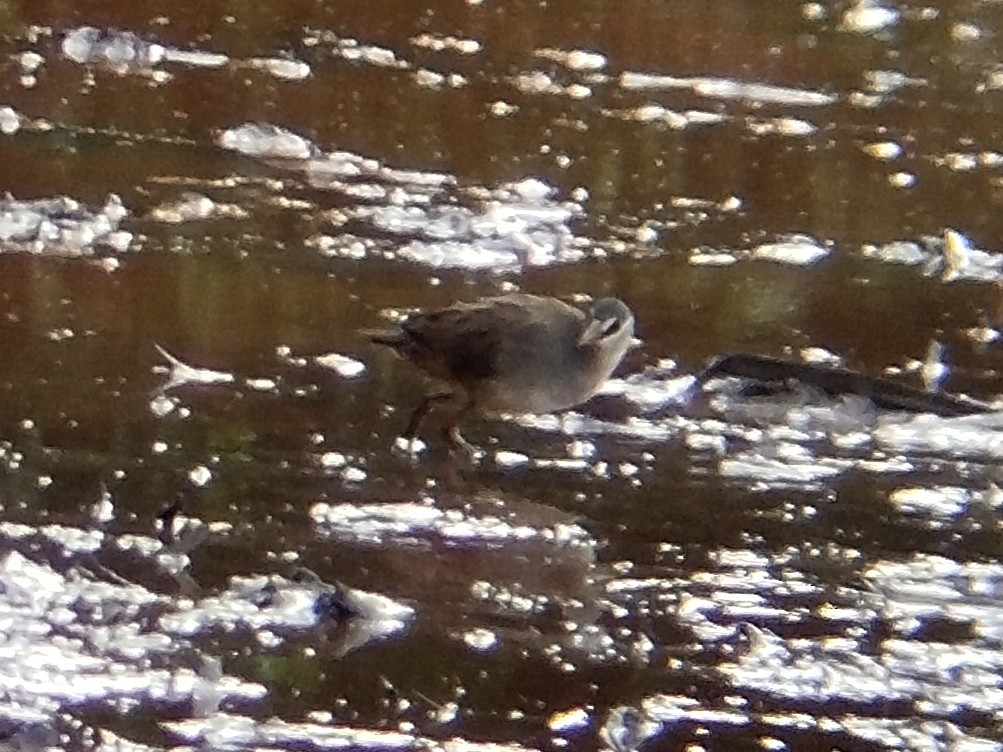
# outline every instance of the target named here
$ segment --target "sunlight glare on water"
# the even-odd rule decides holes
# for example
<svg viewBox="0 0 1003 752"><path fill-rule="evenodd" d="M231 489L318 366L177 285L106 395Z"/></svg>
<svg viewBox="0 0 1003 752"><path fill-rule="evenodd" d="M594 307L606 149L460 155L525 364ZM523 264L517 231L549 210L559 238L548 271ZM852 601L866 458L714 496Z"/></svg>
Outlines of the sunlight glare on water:
<svg viewBox="0 0 1003 752"><path fill-rule="evenodd" d="M1003 28L1003 6L994 2L694 3L469 3L176 6L160 14L130 4L20 7L5 26L0 128L6 195L0 199L0 507L2 737L16 748L316 748L483 750L582 749L998 749L1002 705L1000 379L1003 76L993 30ZM414 437L402 435L430 386L416 368L365 337L421 311L516 292L555 296L584 311L605 296L624 300L636 318L629 351L591 400L557 414L460 415L470 453L448 451L449 405L436 403ZM733 352L852 375L846 393L790 378L751 380L704 367ZM514 327L484 325L431 354L494 378L500 366L484 355ZM507 367L542 378L543 351ZM573 381L573 358L547 378ZM898 400L872 392L878 376Z"/></svg>

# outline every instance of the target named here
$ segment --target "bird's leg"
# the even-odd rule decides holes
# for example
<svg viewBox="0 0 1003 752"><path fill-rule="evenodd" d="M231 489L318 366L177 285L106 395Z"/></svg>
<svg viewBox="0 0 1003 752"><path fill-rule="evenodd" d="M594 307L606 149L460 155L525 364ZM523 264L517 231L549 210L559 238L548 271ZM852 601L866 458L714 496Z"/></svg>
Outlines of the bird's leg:
<svg viewBox="0 0 1003 752"><path fill-rule="evenodd" d="M431 410L435 404L452 399L455 395L451 392L442 391L444 392L434 392L424 396L412 413L408 423L402 435L406 439L410 441L415 438L419 427L421 423Z"/></svg>
<svg viewBox="0 0 1003 752"><path fill-rule="evenodd" d="M461 450L472 458L476 457L477 449L462 436L456 423L452 422L444 429L444 435L451 448Z"/></svg>
<svg viewBox="0 0 1003 752"><path fill-rule="evenodd" d="M454 414L447 425L443 430L445 438L451 448L463 451L472 460L477 458L477 448L465 440L461 434L459 428L459 422L474 409L473 401L468 400L460 410Z"/></svg>

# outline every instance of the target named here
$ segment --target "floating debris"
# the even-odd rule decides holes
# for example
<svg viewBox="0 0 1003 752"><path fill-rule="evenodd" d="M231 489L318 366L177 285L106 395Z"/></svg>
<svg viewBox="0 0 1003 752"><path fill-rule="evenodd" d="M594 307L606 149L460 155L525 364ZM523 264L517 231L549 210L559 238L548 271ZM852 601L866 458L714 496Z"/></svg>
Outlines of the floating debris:
<svg viewBox="0 0 1003 752"><path fill-rule="evenodd" d="M890 242L880 246L865 244L861 249L864 258L873 258L888 263L908 265L915 265L927 263L933 255L917 242L900 240Z"/></svg>
<svg viewBox="0 0 1003 752"><path fill-rule="evenodd" d="M832 104L838 101L837 95L806 89L800 89L756 82L745 82L732 79L705 77L688 77L684 78L658 74L628 71L620 75L620 83L625 89L642 91L648 90L689 89L699 95L715 99L734 100L746 100L754 103L767 104L778 104L807 107L818 107Z"/></svg>
<svg viewBox="0 0 1003 752"><path fill-rule="evenodd" d="M895 25L899 22L901 14L897 9L888 7L875 0L859 0L856 4L844 12L842 18L842 28L848 31L864 34L868 34L881 31Z"/></svg>
<svg viewBox="0 0 1003 752"><path fill-rule="evenodd" d="M593 72L601 70L608 65L608 58L603 54L586 50L564 50L553 48L542 48L534 52L535 56L562 64L571 70L583 72Z"/></svg>
<svg viewBox="0 0 1003 752"><path fill-rule="evenodd" d="M406 631L414 616L414 609L379 594L325 583L309 570L298 568L289 579L276 575L231 578L228 588L219 594L208 596L190 605L185 611L166 614L159 621L161 628L169 633L185 637L220 629L230 632L245 630L254 634L259 641L268 640L268 645L281 644L283 638L332 619L342 623L343 631L337 633L335 655L343 656L374 641L385 639Z"/></svg>
<svg viewBox="0 0 1003 752"><path fill-rule="evenodd" d="M320 455L316 458L317 464L322 468L326 470L339 470L347 465L348 460L344 453L334 451L328 451Z"/></svg>
<svg viewBox="0 0 1003 752"><path fill-rule="evenodd" d="M29 74L37 72L41 66L45 63L45 58L36 52L28 50L22 53L17 59L20 69L23 74Z"/></svg>
<svg viewBox="0 0 1003 752"><path fill-rule="evenodd" d="M778 242L762 244L753 250L753 258L763 259L793 266L810 266L829 255L830 251L812 237L797 235Z"/></svg>
<svg viewBox="0 0 1003 752"><path fill-rule="evenodd" d="M590 726L591 718L588 711L583 708L573 708L556 712L550 715L547 721L548 728L553 732L561 734L576 733L580 733L586 730Z"/></svg>
<svg viewBox="0 0 1003 752"><path fill-rule="evenodd" d="M489 105L489 111L493 116L501 118L510 116L518 112L520 108L516 105L501 100L497 100Z"/></svg>
<svg viewBox="0 0 1003 752"><path fill-rule="evenodd" d="M342 37L331 31L307 28L304 40L306 46L311 47L326 46L332 55L337 56L349 61L363 63L384 68L405 69L410 66L407 61L398 57L394 51L388 48L370 44L366 44L357 39L346 37Z"/></svg>
<svg viewBox="0 0 1003 752"><path fill-rule="evenodd" d="M310 77L312 71L309 65L304 61L279 58L253 58L246 61L245 66L252 68L262 70L281 80L292 81L301 81Z"/></svg>
<svg viewBox="0 0 1003 752"><path fill-rule="evenodd" d="M345 211L350 218L367 222L382 233L400 236L406 240L397 250L386 251L384 256L440 268L495 269L546 265L583 259L587 253L573 241L570 223L583 212L581 204L553 199L555 187L536 178L502 185L493 190L483 189L470 190L473 199L470 206L445 206L433 209L415 205L403 206L381 204L361 205ZM368 245L354 236L316 236L307 241L327 255L351 258L364 257L370 249L381 251L379 246ZM410 178L412 185L419 185L416 178Z"/></svg>
<svg viewBox="0 0 1003 752"><path fill-rule="evenodd" d="M502 510L494 506L489 514L479 510L439 509L428 500L419 502L405 502L380 504L330 503L320 502L311 507L309 514L322 535L341 539L384 543L391 541L414 545L423 539L435 540L445 545L470 545L476 542L486 543L540 541L559 546L590 546L595 542L579 525L562 523L546 527L534 526L511 515L502 516Z"/></svg>
<svg viewBox="0 0 1003 752"><path fill-rule="evenodd" d="M951 37L953 41L961 43L977 41L984 36L984 32L982 28L973 23L966 23L962 22L953 24L951 28Z"/></svg>
<svg viewBox="0 0 1003 752"><path fill-rule="evenodd" d="M971 240L958 231L948 228L943 233L943 254L944 266L942 276L944 282L964 280L998 281L1003 267L1003 254L989 252L975 248Z"/></svg>
<svg viewBox="0 0 1003 752"><path fill-rule="evenodd" d="M981 345L988 345L999 340L1003 334L998 328L982 326L968 328L964 332L965 336L972 341Z"/></svg>
<svg viewBox="0 0 1003 752"><path fill-rule="evenodd" d="M818 129L814 123L803 119L787 117L764 120L752 118L747 119L746 126L753 135L760 136L773 134L787 136L806 136L814 134Z"/></svg>
<svg viewBox="0 0 1003 752"><path fill-rule="evenodd" d="M167 81L173 76L157 68L164 63L169 63L209 69L220 68L234 63L235 67L251 68L263 71L278 79L286 81L303 81L311 75L311 68L306 62L286 57L266 58L252 58L242 61L232 61L228 55L202 50L177 49L144 40L132 32L86 26L71 30L64 36L61 47L64 57L78 64L106 68L121 75L134 74L148 75L157 81ZM36 62L29 57L26 64L30 66ZM26 63L22 56L22 70ZM25 70L30 74L34 69Z"/></svg>
<svg viewBox="0 0 1003 752"><path fill-rule="evenodd" d="M187 475L190 482L196 487L203 488L207 486L212 480L213 476L211 470L204 465L198 465L190 470Z"/></svg>
<svg viewBox="0 0 1003 752"><path fill-rule="evenodd" d="M201 193L191 192L184 192L179 200L158 206L151 210L148 216L150 220L172 224L178 224L194 220L206 219L214 215L216 211L216 203L210 198Z"/></svg>
<svg viewBox="0 0 1003 752"><path fill-rule="evenodd" d="M868 90L876 94L887 94L906 87L927 87L929 82L925 79L911 76L902 71L883 69L873 69L865 72L864 77Z"/></svg>
<svg viewBox="0 0 1003 752"><path fill-rule="evenodd" d="M649 103L627 110L604 110L602 114L619 119L647 123L652 123L664 126L674 130L683 130L694 125L707 125L724 123L731 119L726 114L697 110L677 111L656 103Z"/></svg>
<svg viewBox="0 0 1003 752"><path fill-rule="evenodd" d="M478 40L461 38L449 35L442 35L425 33L414 37L409 40L414 46L436 52L451 51L464 55L472 55L482 51L483 45Z"/></svg>
<svg viewBox="0 0 1003 752"><path fill-rule="evenodd" d="M125 250L132 240L132 233L119 230L120 223L128 214L119 197L112 194L101 209L92 211L73 199L66 197L20 201L9 195L0 200L0 251L43 253L65 256L91 256L102 246L118 251Z"/></svg>
<svg viewBox="0 0 1003 752"><path fill-rule="evenodd" d="M895 172L888 176L888 182L893 187L902 189L911 188L916 184L917 178L915 174L909 172L901 171L899 172Z"/></svg>
<svg viewBox="0 0 1003 752"><path fill-rule="evenodd" d="M531 94L544 94L559 95L563 93L564 89L548 73L538 70L534 71L521 72L510 80L513 86L524 93Z"/></svg>
<svg viewBox="0 0 1003 752"><path fill-rule="evenodd" d="M454 72L444 74L425 68L420 68L413 72L412 76L417 85L425 88L434 89L441 89L446 87L453 88L461 88L469 84L469 80L461 74Z"/></svg>
<svg viewBox="0 0 1003 752"><path fill-rule="evenodd" d="M344 378L355 378L363 374L366 369L363 363L351 357L337 353L325 354L314 358L314 362L322 367L330 369L335 371Z"/></svg>
<svg viewBox="0 0 1003 752"><path fill-rule="evenodd" d="M85 26L70 31L64 36L61 47L63 54L67 59L82 65L104 65L121 74L143 70L151 70L165 59L165 48L161 45L145 41L131 31L103 30L93 27Z"/></svg>
<svg viewBox="0 0 1003 752"><path fill-rule="evenodd" d="M230 64L231 60L227 55L197 50L181 50L170 48L166 48L164 57L165 61L187 65L196 68L206 68L210 69L221 68Z"/></svg>
<svg viewBox="0 0 1003 752"><path fill-rule="evenodd" d="M161 394L169 390L188 384L205 385L230 384L234 382L234 375L230 373L195 367L185 363L158 344L154 344L155 349L168 363L168 380L160 389Z"/></svg>
<svg viewBox="0 0 1003 752"><path fill-rule="evenodd" d="M486 653L491 651L498 647L499 641L498 636L495 632L485 629L475 629L464 633L462 636L463 643L473 650L480 653Z"/></svg>
<svg viewBox="0 0 1003 752"><path fill-rule="evenodd" d="M216 137L216 143L223 148L241 153L247 156L262 158L289 159L305 160L317 155L318 149L312 142L285 129L269 123L248 123L219 132Z"/></svg>
<svg viewBox="0 0 1003 752"><path fill-rule="evenodd" d="M804 362L821 365L840 366L844 366L844 358L836 353L821 347L806 347L799 350L799 355Z"/></svg>
<svg viewBox="0 0 1003 752"><path fill-rule="evenodd" d="M497 466L505 468L512 468L526 465L530 463L530 456L521 453L507 450L497 450L494 454L494 460Z"/></svg>
<svg viewBox="0 0 1003 752"><path fill-rule="evenodd" d="M882 142L876 142L865 145L862 149L864 153L877 159L887 161L896 159L902 155L903 151L902 147L899 143L892 141L884 141Z"/></svg>
<svg viewBox="0 0 1003 752"><path fill-rule="evenodd" d="M22 125L22 116L9 106L2 106L0 109L0 131L5 135L13 135L21 129Z"/></svg>

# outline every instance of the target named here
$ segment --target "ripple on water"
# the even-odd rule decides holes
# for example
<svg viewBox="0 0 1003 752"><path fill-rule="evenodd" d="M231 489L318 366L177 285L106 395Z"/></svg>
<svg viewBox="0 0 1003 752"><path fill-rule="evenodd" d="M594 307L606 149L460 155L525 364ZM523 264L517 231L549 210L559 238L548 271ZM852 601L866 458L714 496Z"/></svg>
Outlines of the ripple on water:
<svg viewBox="0 0 1003 752"><path fill-rule="evenodd" d="M666 695L646 698L637 706L638 717L673 723L746 724L754 722L745 710L751 693L794 701L800 709L837 702L845 711L831 720L832 726L867 741L914 739L915 725L885 719L889 706L927 718L930 734L938 738L958 733L977 747L984 741L961 731L950 721L967 712L994 713L1003 698L1003 682L998 647L1003 621L998 597L1003 590L1003 567L994 562L964 562L920 553L901 561L877 560L863 568L867 587L831 589L802 567L810 562L798 549L779 553L723 548L712 559L714 567L703 572L691 572L676 586L680 591L676 616L703 648L718 651L722 657L716 668L739 696L729 709L712 709L691 699ZM817 715L777 712L754 720L777 730L806 723L806 728L820 728ZM824 555L834 559L863 558L862 553L835 548ZM653 582L628 587L625 581L621 594L655 586ZM870 639L874 628L886 635L876 643ZM804 605L791 609L792 597ZM884 709L874 718L873 708Z"/></svg>
<svg viewBox="0 0 1003 752"><path fill-rule="evenodd" d="M614 750L723 743L730 733L764 749L797 748L807 734L862 748L991 749L1001 696L1001 573L995 555L1001 493L992 483L1002 433L994 416L948 420L885 414L855 400L825 401L807 393L756 402L717 384L700 419L684 413L693 381L664 362L604 389L622 418L593 406L565 415L516 418L541 432L513 450L498 443L475 477L516 485L531 475L570 512L543 519L503 495L485 502L450 496L424 474L433 463L407 466L401 483L436 489L434 498L376 504L371 493L386 493L383 458L301 426L275 492L287 497L310 481L310 547L375 581L385 569L392 594L362 592L291 576L236 574L232 556L207 590L187 589L196 545L247 531L270 541L275 517L304 516L305 506L269 507L257 531L177 516L162 536L115 534L142 512L106 492L65 513L50 503L68 479L61 468L35 468L66 432L43 417L29 447L0 446L0 462L13 479L4 510L45 524L1 523L0 590L2 718L17 723L76 720L75 704L150 720L166 705L197 717L163 723L173 743L217 748L524 749L519 744L467 742L464 730L574 748L590 733ZM1003 77L993 56L974 57L994 27L988 2L944 16L940 8L870 0L792 5L783 22L746 29L756 51L745 78L612 70L624 58L614 39L601 51L587 38L502 46L478 0L469 0L460 14L428 14L425 32L363 27L360 14L335 31L307 29L295 43L311 62L286 54L238 59L208 50L178 50L128 31L78 27L55 41L68 65L19 48L37 32L13 33L11 76L61 87L67 71L83 80L84 107L66 90L53 112L118 124L128 108L101 106L103 93L147 92L143 81L108 81L107 69L160 82L199 67L191 89L271 79L261 101L297 129L316 108L294 97L337 80L339 93L361 92L359 101L333 115L330 132L347 134L368 105L419 106L388 135L399 157L341 151L270 123L248 123L216 132L222 178L181 177L148 216L166 236L217 232L223 218L253 237L245 221L277 209L289 213L262 235L284 249L304 226L314 264L363 287L367 259L427 269L509 271L620 256L612 265L546 275L599 289L607 283L663 291L694 276L777 274L756 259L803 267L794 277L851 270L874 291L884 279L826 259L848 246L839 220L819 235L818 217L841 219L839 187L816 162L859 167L875 206L902 200L923 214L923 191L944 181L962 198L994 187L1003 159L973 109L953 109L947 79L989 108ZM376 729L355 726L353 684L337 685L338 657L386 639L393 664L420 609L420 645L445 645L431 669L457 652L459 672L490 681L511 677L512 657L552 681L537 698L527 683L527 705L481 718L483 694L454 683L455 695L390 690ZM137 465L164 467L218 510L237 503L224 446L271 448L271 431L230 431L236 408L189 421L145 421L142 431L113 431L117 443L139 435ZM942 238L898 237L869 212L864 266L899 262L937 283L998 283L1002 257L969 241L963 211L945 201ZM115 225L131 217L65 200L59 207L13 202L0 208L2 249L80 256L132 247L134 239ZM482 154L501 144L496 160L460 164L468 179L410 165L442 163L443 114L461 111L489 125ZM298 399L314 393L271 372L257 377L198 367L164 353L166 386L247 388ZM261 703L265 688L224 674L213 650L223 642L240 670L278 675L324 650L316 675L300 674L292 695ZM279 344L272 368L330 368L345 380L365 374L365 364L341 353ZM220 110L164 106L164 86L139 119L159 132L197 131ZM87 310L73 301L73 321L45 322L43 346L83 350ZM34 133L53 127L6 106L0 114L5 146L36 148ZM880 108L899 113L920 106L935 126L947 111L971 126L954 144L913 117L904 133ZM299 721L265 716L296 712L310 679L332 679L337 692ZM681 247L696 246L680 276L650 277L647 261ZM950 319L975 342L993 342L991 322ZM197 411L160 392L149 403L157 416ZM258 205L224 203L250 186L273 193ZM73 134L72 160L109 153ZM806 60L817 85L783 86L765 79L794 81ZM516 172L540 157L551 172L521 180ZM143 29L183 30L167 16L140 21ZM580 699L609 679L607 704ZM226 24L253 31L249 5ZM856 67L826 56L834 46L857 55ZM36 290L59 301L63 291L45 278ZM873 496L866 507L852 494L861 479ZM670 195L696 184L713 198ZM280 562L302 552L250 551ZM545 144L508 138L515 134L544 133ZM295 252L268 269L285 275ZM442 274L445 285L483 275ZM937 52L961 78L943 76ZM259 56L274 42L247 40ZM650 497L634 492L634 483L656 486ZM903 70L861 68L871 59ZM186 432L203 427L208 447ZM128 744L108 731L102 745ZM740 261L749 269L713 269Z"/></svg>
<svg viewBox="0 0 1003 752"><path fill-rule="evenodd" d="M172 75L160 68L166 63L196 68L213 69L229 66L262 71L281 81L302 81L311 75L311 66L290 56L269 58L249 58L245 60L234 60L224 54L194 49L178 49L143 39L133 32L85 26L70 30L62 37L61 50L65 58L79 65L95 66L108 69L120 75L140 75L149 77L162 84L172 79Z"/></svg>
<svg viewBox="0 0 1003 752"><path fill-rule="evenodd" d="M744 82L732 79L705 77L678 77L667 75L637 72L624 72L620 78L621 85L627 90L656 90L689 89L696 93L709 98L729 100L745 100L759 104L775 104L805 107L818 107L833 104L839 99L835 95L807 89L800 89L755 82Z"/></svg>
<svg viewBox="0 0 1003 752"><path fill-rule="evenodd" d="M322 501L311 508L310 515L323 535L382 544L394 542L404 543L430 539L453 545L476 543L485 544L533 540L546 541L559 546L591 546L594 542L585 530L577 525L562 523L545 527L537 527L521 522L513 515L487 505L488 513L469 512L459 509L439 509L431 498L421 502L404 502L377 504L330 504Z"/></svg>
<svg viewBox="0 0 1003 752"><path fill-rule="evenodd" d="M140 586L122 582L105 582L91 578L81 569L71 576L13 550L0 560L0 580L3 586L2 610L6 624L5 649L0 657L3 668L5 693L11 702L47 715L68 705L118 699L131 706L146 701L183 702L200 682L211 681L185 668L152 668L159 660L187 650L168 636L148 629L152 606L166 604L163 598ZM265 688L227 676L217 699L226 697L261 698ZM67 549L66 560L73 561L72 551Z"/></svg>
<svg viewBox="0 0 1003 752"><path fill-rule="evenodd" d="M39 527L2 523L0 530L9 550L0 560L0 619L5 625L4 649L0 651L0 666L7 703L0 711L0 717L22 729L30 723L53 721L66 707L88 703L111 703L121 709L153 704L188 705L196 716L213 716L223 701L259 701L267 692L263 686L222 673L216 657L193 646L187 638L219 631L251 633L263 648L275 649L297 632L331 623L339 626L332 645L336 657L407 630L415 611L380 594L325 584L309 573L289 579L277 576L233 577L220 591L195 598L158 594L96 564L112 551L131 554L129 572L137 571L137 560L147 563L147 570L181 577L191 562L185 554L172 554L166 543L144 535L120 536L62 525ZM214 534L230 534L229 525L203 525Z"/></svg>

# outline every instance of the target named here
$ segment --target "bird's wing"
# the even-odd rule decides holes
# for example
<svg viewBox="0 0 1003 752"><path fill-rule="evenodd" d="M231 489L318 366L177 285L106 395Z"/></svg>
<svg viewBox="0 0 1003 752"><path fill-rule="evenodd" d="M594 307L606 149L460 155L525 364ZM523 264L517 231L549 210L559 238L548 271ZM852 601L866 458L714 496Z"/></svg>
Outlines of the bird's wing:
<svg viewBox="0 0 1003 752"><path fill-rule="evenodd" d="M542 355L538 350L554 345L553 335L562 328L579 326L584 314L552 298L545 298L529 295L510 295L471 303L461 303L449 308L412 316L402 326L414 346L409 354L425 371L465 383L499 377L499 368L510 369Z"/></svg>
<svg viewBox="0 0 1003 752"><path fill-rule="evenodd" d="M525 295L513 295L502 298L492 298L476 303L460 303L450 308L410 317L402 327L420 351L419 359L424 370L441 375L463 383L496 377L499 363L512 361L515 355L533 358L533 348L546 339L547 322L549 318L563 313L566 318L568 311L581 315L568 305L567 311L553 307L566 305L548 298Z"/></svg>
<svg viewBox="0 0 1003 752"><path fill-rule="evenodd" d="M490 305L473 304L458 306L433 312L417 314L409 318L402 327L415 346L411 354L418 365L431 373L463 382L494 377L504 328Z"/></svg>

